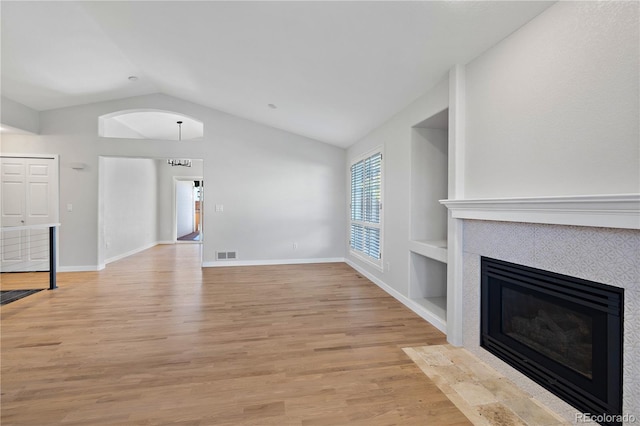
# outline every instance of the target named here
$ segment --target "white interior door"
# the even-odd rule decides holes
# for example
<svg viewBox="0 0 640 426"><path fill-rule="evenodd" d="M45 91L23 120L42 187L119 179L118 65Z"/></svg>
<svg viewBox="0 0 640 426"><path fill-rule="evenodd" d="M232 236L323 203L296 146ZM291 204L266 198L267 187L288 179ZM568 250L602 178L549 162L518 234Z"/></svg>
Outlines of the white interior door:
<svg viewBox="0 0 640 426"><path fill-rule="evenodd" d="M58 221L57 197L58 183L57 158L28 158L10 157L1 159L0 170L2 193L0 211L2 227L25 226L54 223ZM49 257L48 236L48 229L31 229L2 232L2 239L0 259L2 272L47 270Z"/></svg>
<svg viewBox="0 0 640 426"><path fill-rule="evenodd" d="M193 189L194 185L193 181L176 181L176 224L177 228L176 232L177 238L194 232L195 228L194 218L195 214L194 207L194 198Z"/></svg>

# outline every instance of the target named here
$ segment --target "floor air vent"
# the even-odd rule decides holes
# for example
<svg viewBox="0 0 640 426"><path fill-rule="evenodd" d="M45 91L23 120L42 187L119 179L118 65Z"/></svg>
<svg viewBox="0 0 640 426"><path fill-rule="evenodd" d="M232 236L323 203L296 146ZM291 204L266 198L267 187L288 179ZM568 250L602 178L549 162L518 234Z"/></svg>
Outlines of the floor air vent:
<svg viewBox="0 0 640 426"><path fill-rule="evenodd" d="M235 251L231 251L225 252L227 251L223 252L216 252L216 260L233 260L237 259L237 252Z"/></svg>

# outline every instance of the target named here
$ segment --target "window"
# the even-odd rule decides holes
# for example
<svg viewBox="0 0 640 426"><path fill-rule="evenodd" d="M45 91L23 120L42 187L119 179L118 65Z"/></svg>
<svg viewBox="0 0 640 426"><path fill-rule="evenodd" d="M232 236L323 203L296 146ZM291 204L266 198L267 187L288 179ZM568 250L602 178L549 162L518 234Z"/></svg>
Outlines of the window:
<svg viewBox="0 0 640 426"><path fill-rule="evenodd" d="M353 253L381 267L382 263L382 161L382 152L378 152L357 161L351 165L351 200L350 223L350 247Z"/></svg>

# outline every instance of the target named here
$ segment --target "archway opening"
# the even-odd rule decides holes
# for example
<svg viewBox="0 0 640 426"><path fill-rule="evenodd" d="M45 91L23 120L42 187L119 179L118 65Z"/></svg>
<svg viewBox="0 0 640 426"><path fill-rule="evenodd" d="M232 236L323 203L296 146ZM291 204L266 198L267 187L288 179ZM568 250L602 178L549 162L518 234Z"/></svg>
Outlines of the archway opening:
<svg viewBox="0 0 640 426"><path fill-rule="evenodd" d="M204 133L204 126L202 122L192 117L175 112L149 109L120 110L99 117L99 136L107 138L166 140L182 141L191 140L202 140Z"/></svg>

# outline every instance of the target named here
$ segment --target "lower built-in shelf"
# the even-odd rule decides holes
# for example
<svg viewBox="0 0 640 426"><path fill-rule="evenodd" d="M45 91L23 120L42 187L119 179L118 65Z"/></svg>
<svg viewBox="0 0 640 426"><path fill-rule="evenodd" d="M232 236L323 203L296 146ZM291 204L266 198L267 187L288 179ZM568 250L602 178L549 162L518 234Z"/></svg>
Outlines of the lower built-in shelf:
<svg viewBox="0 0 640 426"><path fill-rule="evenodd" d="M443 324L446 324L446 311L447 299L445 295L441 297L434 297L422 298L410 299L424 308L431 314L441 320Z"/></svg>
<svg viewBox="0 0 640 426"><path fill-rule="evenodd" d="M447 263L447 240L409 240L409 250L415 253L443 263Z"/></svg>
<svg viewBox="0 0 640 426"><path fill-rule="evenodd" d="M431 241L427 244L423 242L409 241L412 248L410 256L409 298L414 306L414 311L431 323L437 328L446 333L447 307L447 278L446 241Z"/></svg>

